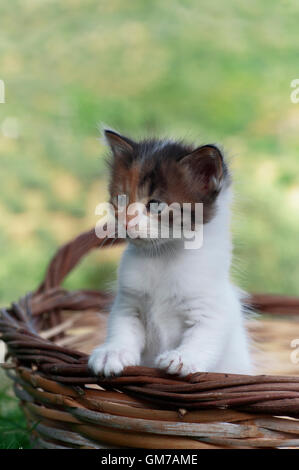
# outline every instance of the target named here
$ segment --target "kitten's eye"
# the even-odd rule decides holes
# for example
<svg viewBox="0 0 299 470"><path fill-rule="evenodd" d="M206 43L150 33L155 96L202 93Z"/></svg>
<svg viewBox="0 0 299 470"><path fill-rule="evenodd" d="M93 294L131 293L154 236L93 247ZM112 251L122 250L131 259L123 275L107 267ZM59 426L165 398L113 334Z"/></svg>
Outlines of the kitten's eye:
<svg viewBox="0 0 299 470"><path fill-rule="evenodd" d="M149 201L148 202L146 206L147 210L147 211L152 213L153 214L161 214L167 206L168 205L164 202L157 200L153 199Z"/></svg>

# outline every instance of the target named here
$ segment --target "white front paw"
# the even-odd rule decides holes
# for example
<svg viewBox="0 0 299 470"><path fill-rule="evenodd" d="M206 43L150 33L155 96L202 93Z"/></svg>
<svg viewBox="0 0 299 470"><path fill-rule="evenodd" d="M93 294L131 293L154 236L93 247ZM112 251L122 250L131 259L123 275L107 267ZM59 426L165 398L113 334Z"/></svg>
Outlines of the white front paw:
<svg viewBox="0 0 299 470"><path fill-rule="evenodd" d="M102 345L94 350L89 359L88 364L89 368L97 375L111 376L120 374L126 366L134 366L139 364L140 360L140 355L134 351L124 348L120 348L118 349L112 346L106 345Z"/></svg>
<svg viewBox="0 0 299 470"><path fill-rule="evenodd" d="M156 363L157 367L164 369L167 373L172 374L177 374L183 376L196 372L200 371L196 364L193 357L194 355L186 352L182 352L178 350L171 350L165 352L158 356Z"/></svg>

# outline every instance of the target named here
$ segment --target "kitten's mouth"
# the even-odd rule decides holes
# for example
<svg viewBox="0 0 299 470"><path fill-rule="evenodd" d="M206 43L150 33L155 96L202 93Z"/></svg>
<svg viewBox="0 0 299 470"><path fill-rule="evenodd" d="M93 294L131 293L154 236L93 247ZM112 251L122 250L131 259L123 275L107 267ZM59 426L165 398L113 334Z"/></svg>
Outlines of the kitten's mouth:
<svg viewBox="0 0 299 470"><path fill-rule="evenodd" d="M127 232L127 240L131 243L137 246L147 249L156 250L154 249L159 250L162 246L171 245L172 245L174 241L179 242L180 240L181 239L167 238L158 237L154 237L146 236L148 237L141 236L137 236L131 237Z"/></svg>
<svg viewBox="0 0 299 470"><path fill-rule="evenodd" d="M135 233L137 232L130 233L130 231L126 231L127 237L129 239L133 241L135 240L141 242L155 242L153 241L161 242L165 242L172 239L170 238L172 237L163 237L159 235L141 234Z"/></svg>
<svg viewBox="0 0 299 470"><path fill-rule="evenodd" d="M143 242L145 243L152 242L164 243L170 241L170 242L176 239L176 240L183 239L183 233L180 233L180 237L178 234L174 235L171 233L167 234L169 235L164 235L159 232L159 233L150 234L146 234L143 232L139 233L135 231L130 232L130 230L126 230L126 238L131 240L134 241Z"/></svg>
<svg viewBox="0 0 299 470"><path fill-rule="evenodd" d="M129 235L131 234L127 232L127 238L132 241L142 242L146 243L147 242L151 242L154 240L159 241L163 240L163 239L156 237L157 238L148 236L134 235L135 236Z"/></svg>

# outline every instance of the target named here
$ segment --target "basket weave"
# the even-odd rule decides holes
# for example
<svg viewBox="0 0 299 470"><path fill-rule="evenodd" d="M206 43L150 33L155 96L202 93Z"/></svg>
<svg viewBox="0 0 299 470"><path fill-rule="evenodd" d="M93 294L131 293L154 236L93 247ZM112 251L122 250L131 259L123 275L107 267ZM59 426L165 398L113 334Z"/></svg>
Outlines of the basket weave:
<svg viewBox="0 0 299 470"><path fill-rule="evenodd" d="M60 249L50 264L44 281L37 290L1 312L0 319L0 332L8 351L4 368L14 383L14 389L26 416L34 447L46 448L114 448L127 447L155 449L246 448L299 447L299 377L292 375L263 375L251 376L230 374L196 373L183 378L168 375L157 369L141 367L127 367L121 377L107 378L92 376L87 367L88 354L95 345L105 337L106 312L112 298L111 294L97 291L83 290L70 292L60 287L62 281L85 254L103 243L92 230L81 235ZM299 314L299 300L295 298L265 295L251 296L251 304L260 312L275 313L276 323L269 319L261 322L257 321L254 326L261 343L267 342L267 335L272 334L276 366L282 363L277 338L288 330L287 342L294 337L294 314ZM287 372L295 370L287 356L285 360ZM281 323L278 314L285 314Z"/></svg>

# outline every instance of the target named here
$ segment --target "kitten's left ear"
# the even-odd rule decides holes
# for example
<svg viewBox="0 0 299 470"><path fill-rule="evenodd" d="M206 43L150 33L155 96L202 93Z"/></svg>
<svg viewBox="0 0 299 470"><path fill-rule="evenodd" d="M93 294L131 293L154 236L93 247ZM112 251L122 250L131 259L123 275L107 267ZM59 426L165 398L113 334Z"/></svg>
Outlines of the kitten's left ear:
<svg viewBox="0 0 299 470"><path fill-rule="evenodd" d="M225 173L225 169L223 157L219 149L213 145L207 145L199 147L189 154L185 156L180 160L180 164L184 166L193 180L199 184L199 189L205 194L220 191Z"/></svg>
<svg viewBox="0 0 299 470"><path fill-rule="evenodd" d="M135 144L132 140L117 133L116 132L109 129L104 129L103 133L106 141L115 156L119 156L131 154L133 152Z"/></svg>

